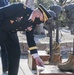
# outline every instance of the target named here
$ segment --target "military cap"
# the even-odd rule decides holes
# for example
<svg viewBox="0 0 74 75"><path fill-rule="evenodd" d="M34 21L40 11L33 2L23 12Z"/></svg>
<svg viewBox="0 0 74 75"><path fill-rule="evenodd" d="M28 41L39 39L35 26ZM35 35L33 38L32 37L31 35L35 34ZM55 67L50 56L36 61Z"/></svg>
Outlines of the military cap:
<svg viewBox="0 0 74 75"><path fill-rule="evenodd" d="M68 12L72 9L74 9L74 3L70 3L72 4L65 5L64 9Z"/></svg>
<svg viewBox="0 0 74 75"><path fill-rule="evenodd" d="M44 17L44 22L46 22L49 18L53 17L52 16L43 5L39 4L39 7L38 8L42 13Z"/></svg>
<svg viewBox="0 0 74 75"><path fill-rule="evenodd" d="M72 4L65 5L64 10L65 8L66 16L67 18L71 20L74 20L74 3L70 3Z"/></svg>
<svg viewBox="0 0 74 75"><path fill-rule="evenodd" d="M48 7L50 8L50 10L54 11L57 15L62 12L62 7L58 5L56 5Z"/></svg>

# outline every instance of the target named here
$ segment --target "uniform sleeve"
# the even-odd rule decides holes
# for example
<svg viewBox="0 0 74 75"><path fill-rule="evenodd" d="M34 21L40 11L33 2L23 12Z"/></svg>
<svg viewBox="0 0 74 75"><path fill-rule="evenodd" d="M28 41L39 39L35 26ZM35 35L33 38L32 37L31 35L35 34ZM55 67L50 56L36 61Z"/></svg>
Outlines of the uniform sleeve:
<svg viewBox="0 0 74 75"><path fill-rule="evenodd" d="M33 35L34 29L34 27L32 31L26 31L27 42L29 47L30 53L33 54L37 53L37 49L36 44L34 38L34 33ZM34 24L34 26L35 26L35 25Z"/></svg>

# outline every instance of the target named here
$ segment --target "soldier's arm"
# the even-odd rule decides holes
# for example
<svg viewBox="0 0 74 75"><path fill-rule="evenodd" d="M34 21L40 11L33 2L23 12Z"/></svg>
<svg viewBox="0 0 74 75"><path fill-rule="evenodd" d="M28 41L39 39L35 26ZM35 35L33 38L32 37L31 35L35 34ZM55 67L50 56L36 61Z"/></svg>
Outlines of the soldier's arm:
<svg viewBox="0 0 74 75"><path fill-rule="evenodd" d="M31 31L29 31L28 32L26 31L27 42L29 47L29 50L34 59L35 59L37 65L39 65L39 66L44 66L44 64L41 58L41 59L38 54L38 51L37 51L39 49L37 48L35 40L34 40L34 35L33 36L34 26L33 29ZM34 25L35 26L35 25Z"/></svg>
<svg viewBox="0 0 74 75"><path fill-rule="evenodd" d="M36 44L34 40L33 30L35 29L30 30L32 31L26 31L27 42L29 47L30 53L32 54L37 53L37 49Z"/></svg>

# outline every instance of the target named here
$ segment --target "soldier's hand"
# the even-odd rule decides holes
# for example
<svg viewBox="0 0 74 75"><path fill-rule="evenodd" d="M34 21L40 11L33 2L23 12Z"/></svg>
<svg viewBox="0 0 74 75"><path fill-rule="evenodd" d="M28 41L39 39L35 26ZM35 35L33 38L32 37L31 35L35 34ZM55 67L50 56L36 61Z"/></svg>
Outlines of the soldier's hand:
<svg viewBox="0 0 74 75"><path fill-rule="evenodd" d="M28 29L26 30L31 31L32 30L32 26L26 28Z"/></svg>
<svg viewBox="0 0 74 75"><path fill-rule="evenodd" d="M32 20L34 23L35 18L39 18L42 22L43 20L43 15L39 9L37 8L34 10L33 11L31 15L30 14L29 20Z"/></svg>
<svg viewBox="0 0 74 75"><path fill-rule="evenodd" d="M36 57L35 60L37 65L43 67L44 67L44 64L41 58L40 57Z"/></svg>

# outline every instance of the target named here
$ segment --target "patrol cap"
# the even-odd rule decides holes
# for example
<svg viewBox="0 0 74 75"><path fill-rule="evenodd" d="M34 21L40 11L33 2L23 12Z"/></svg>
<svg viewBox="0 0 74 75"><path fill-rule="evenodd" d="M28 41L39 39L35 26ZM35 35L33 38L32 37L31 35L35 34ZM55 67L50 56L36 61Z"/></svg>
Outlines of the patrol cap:
<svg viewBox="0 0 74 75"><path fill-rule="evenodd" d="M46 22L49 18L53 17L52 16L43 5L39 4L39 7L38 8L42 13L44 17L44 22Z"/></svg>

